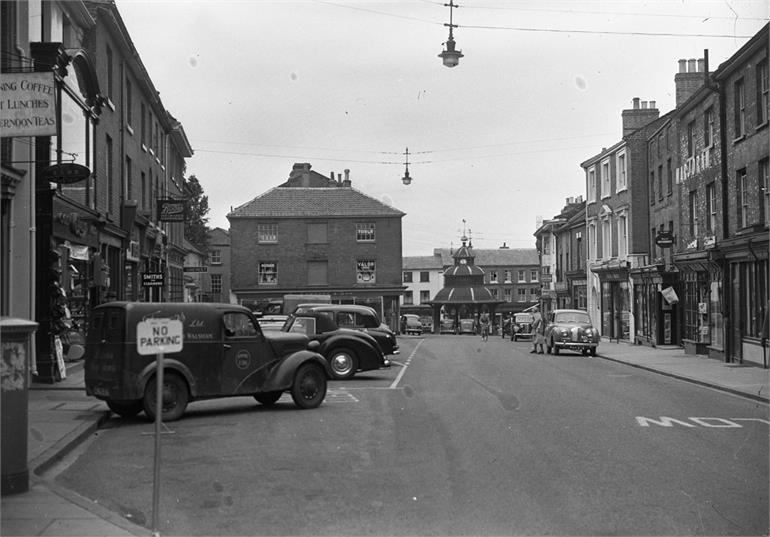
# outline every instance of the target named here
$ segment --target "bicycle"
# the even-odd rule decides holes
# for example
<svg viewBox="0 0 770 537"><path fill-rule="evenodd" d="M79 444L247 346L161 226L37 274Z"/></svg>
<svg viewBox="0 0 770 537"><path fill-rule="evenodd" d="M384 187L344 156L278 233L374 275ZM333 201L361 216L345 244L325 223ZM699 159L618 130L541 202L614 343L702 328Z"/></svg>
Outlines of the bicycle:
<svg viewBox="0 0 770 537"><path fill-rule="evenodd" d="M487 341L489 336L489 325L487 324L483 324L481 333L483 341Z"/></svg>

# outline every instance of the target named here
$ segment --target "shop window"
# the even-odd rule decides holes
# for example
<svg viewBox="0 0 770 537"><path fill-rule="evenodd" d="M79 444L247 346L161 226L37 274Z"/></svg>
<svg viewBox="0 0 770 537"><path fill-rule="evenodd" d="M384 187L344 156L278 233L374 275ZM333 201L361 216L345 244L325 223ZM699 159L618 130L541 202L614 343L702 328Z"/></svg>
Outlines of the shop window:
<svg viewBox="0 0 770 537"><path fill-rule="evenodd" d="M260 284L277 285L277 263L273 261L268 262L260 262L258 268L258 283Z"/></svg>
<svg viewBox="0 0 770 537"><path fill-rule="evenodd" d="M356 223L356 240L359 242L375 242L375 230L376 228L375 223Z"/></svg>
<svg viewBox="0 0 770 537"><path fill-rule="evenodd" d="M216 295L220 295L222 291L222 274L210 274L211 282L211 293Z"/></svg>
<svg viewBox="0 0 770 537"><path fill-rule="evenodd" d="M359 259L356 263L356 269L357 283L362 283L371 284L376 283L376 261L371 259Z"/></svg>

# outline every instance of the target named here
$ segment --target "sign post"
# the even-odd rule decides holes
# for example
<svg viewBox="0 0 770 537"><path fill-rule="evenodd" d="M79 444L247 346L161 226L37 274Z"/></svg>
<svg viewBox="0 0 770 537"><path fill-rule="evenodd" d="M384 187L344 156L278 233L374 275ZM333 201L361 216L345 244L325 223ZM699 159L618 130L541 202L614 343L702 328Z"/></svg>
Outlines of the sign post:
<svg viewBox="0 0 770 537"><path fill-rule="evenodd" d="M147 355L156 354L156 406L155 429L154 470L153 495L153 516L152 527L153 535L158 536L160 484L161 435L163 404L163 358L165 352L171 353L180 352L183 347L183 322L177 319L159 318L153 318L142 321L137 324L137 352L141 355Z"/></svg>

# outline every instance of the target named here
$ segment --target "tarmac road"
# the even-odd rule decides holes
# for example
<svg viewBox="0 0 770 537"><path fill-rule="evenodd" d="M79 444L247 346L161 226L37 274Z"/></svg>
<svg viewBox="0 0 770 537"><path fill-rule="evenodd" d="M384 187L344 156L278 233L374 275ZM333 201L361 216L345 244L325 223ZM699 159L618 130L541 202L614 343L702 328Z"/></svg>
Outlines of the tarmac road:
<svg viewBox="0 0 770 537"><path fill-rule="evenodd" d="M274 409L265 409L246 397L192 404L183 420L169 424L169 433L163 435L160 529L163 535L467 535L554 534L756 535L768 533L768 423L766 405L605 360L566 353L556 356L529 354L530 344L468 336L400 338L402 366L360 375L350 382L333 382L326 402L318 409L300 412L285 395ZM139 524L149 526L152 514L153 425L140 417L134 420L115 419L80 451L80 456L57 476L56 481Z"/></svg>

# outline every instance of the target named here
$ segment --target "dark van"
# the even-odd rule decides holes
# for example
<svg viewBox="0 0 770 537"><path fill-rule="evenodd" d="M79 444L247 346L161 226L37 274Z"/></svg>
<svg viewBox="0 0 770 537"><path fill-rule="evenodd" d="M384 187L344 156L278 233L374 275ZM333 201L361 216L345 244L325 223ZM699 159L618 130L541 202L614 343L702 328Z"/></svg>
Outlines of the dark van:
<svg viewBox="0 0 770 537"><path fill-rule="evenodd" d="M142 355L137 352L137 326L139 322L155 318L182 320L183 332L183 347L181 352L164 354L162 420L169 421L179 419L190 401L235 396L252 396L261 404L270 405L276 402L285 391L289 391L295 404L301 408L319 407L325 397L330 374L326 360L313 349L318 345L310 343L306 335L276 331L263 332L251 311L239 305L208 303L179 303L109 302L93 309L87 332L84 369L86 394L105 400L111 410L124 417L134 416L143 410L149 419L154 420L156 413L156 354Z"/></svg>

